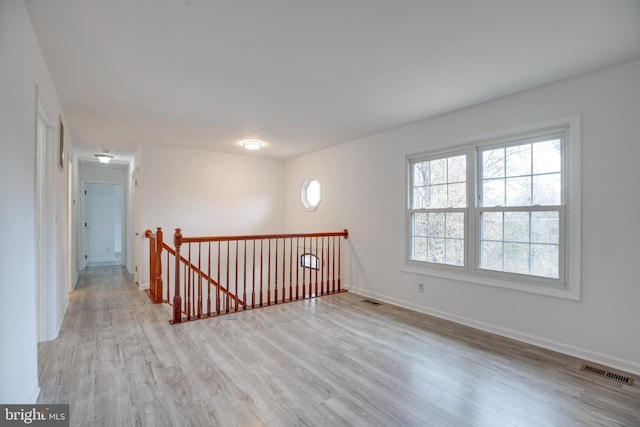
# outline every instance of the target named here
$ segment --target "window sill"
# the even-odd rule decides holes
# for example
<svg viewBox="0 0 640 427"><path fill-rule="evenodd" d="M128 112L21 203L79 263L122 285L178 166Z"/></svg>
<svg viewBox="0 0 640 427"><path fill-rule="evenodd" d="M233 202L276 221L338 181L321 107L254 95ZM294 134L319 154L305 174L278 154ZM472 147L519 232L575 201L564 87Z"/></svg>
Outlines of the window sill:
<svg viewBox="0 0 640 427"><path fill-rule="evenodd" d="M404 265L401 269L402 272L457 281L461 282L501 288L547 296L577 301L581 300L580 287L575 285L564 288L559 288L541 285L530 284L508 280L501 280L465 272L460 272L446 271L433 268Z"/></svg>

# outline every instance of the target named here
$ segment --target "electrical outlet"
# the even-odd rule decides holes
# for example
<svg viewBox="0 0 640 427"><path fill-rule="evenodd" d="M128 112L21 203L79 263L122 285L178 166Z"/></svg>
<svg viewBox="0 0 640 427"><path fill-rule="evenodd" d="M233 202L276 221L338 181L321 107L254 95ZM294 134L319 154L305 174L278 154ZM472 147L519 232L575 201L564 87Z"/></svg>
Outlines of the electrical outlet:
<svg viewBox="0 0 640 427"><path fill-rule="evenodd" d="M419 283L418 286L418 292L420 293L424 293L424 285L423 283Z"/></svg>

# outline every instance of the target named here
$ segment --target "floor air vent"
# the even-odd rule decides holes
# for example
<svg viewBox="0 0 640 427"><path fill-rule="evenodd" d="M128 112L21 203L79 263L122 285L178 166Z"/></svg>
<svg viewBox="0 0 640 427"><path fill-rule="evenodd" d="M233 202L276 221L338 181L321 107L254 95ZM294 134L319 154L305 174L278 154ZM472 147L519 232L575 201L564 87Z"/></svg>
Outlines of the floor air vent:
<svg viewBox="0 0 640 427"><path fill-rule="evenodd" d="M367 299L366 299L361 302L363 302L372 305L377 306L382 304L379 302Z"/></svg>
<svg viewBox="0 0 640 427"><path fill-rule="evenodd" d="M627 376L612 372L606 369L593 366L588 364L582 366L580 370L588 372L611 379L624 384L629 385L633 385L633 379Z"/></svg>

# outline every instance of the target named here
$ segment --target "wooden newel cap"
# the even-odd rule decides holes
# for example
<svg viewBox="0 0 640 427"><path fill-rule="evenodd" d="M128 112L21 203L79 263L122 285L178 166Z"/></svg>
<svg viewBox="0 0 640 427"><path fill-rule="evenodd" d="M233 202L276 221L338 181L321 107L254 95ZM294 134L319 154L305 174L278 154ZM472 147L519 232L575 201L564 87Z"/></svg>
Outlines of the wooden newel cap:
<svg viewBox="0 0 640 427"><path fill-rule="evenodd" d="M182 243L182 238L183 238L180 227L175 229L174 240L174 246L179 247Z"/></svg>

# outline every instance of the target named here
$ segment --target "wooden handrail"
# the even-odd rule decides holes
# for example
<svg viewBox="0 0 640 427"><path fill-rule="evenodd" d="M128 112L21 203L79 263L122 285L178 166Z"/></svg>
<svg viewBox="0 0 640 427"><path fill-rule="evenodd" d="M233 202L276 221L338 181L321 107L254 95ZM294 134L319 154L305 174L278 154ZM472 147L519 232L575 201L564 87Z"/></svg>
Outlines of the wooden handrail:
<svg viewBox="0 0 640 427"><path fill-rule="evenodd" d="M340 232L315 233L283 234L246 235L226 236L191 237L183 237L183 243L202 243L207 242L230 241L262 240L289 238L304 238L327 237L343 237L348 240L348 230L346 229Z"/></svg>
<svg viewBox="0 0 640 427"><path fill-rule="evenodd" d="M184 256L180 256L180 261L194 271L211 285L218 288L219 287L221 291L226 294L229 293L230 298L231 298L239 304L243 306L246 304L232 293L228 292L228 290L221 286L215 281L193 264L186 258ZM168 251L171 255L176 256L176 251L165 243L163 243L163 248Z"/></svg>
<svg viewBox="0 0 640 427"><path fill-rule="evenodd" d="M150 230L145 230L145 237L150 238L150 298L155 303L169 302L173 305L168 299L164 301L163 296L162 263L161 254L163 249L167 251L170 255L176 256L176 251L163 241L162 229L159 226L155 234ZM227 290L183 256L178 257L182 263L201 277L211 286L218 288L223 294L228 295L229 299L237 305L244 307L246 303L241 300L235 295ZM185 311L181 311L184 313L188 315ZM179 293L176 294L180 297Z"/></svg>
<svg viewBox="0 0 640 427"><path fill-rule="evenodd" d="M174 249L162 241L162 228L157 228L156 234L147 229L144 235L150 239L151 298L156 302L171 302L170 292L173 287L173 323L218 315L341 292L341 238L348 239L348 229L338 232L184 237L179 227L174 234ZM167 281L166 299L162 298L163 277ZM161 255L165 249L167 253L166 264L163 268ZM174 257L174 262L169 262L170 255Z"/></svg>

